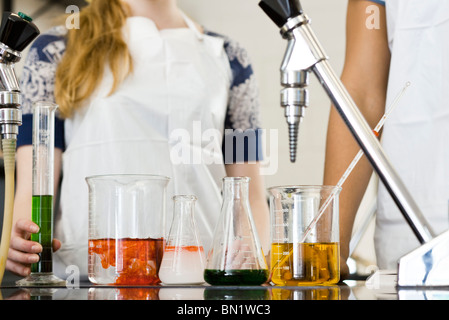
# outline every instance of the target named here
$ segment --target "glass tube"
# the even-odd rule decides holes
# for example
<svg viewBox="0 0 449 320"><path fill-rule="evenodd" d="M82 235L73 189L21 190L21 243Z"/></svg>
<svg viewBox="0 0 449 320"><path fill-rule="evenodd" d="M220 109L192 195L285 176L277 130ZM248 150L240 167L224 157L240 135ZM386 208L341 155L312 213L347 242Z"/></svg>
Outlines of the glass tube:
<svg viewBox="0 0 449 320"><path fill-rule="evenodd" d="M58 106L54 103L40 101L33 104L33 157L32 180L32 219L40 228L39 232L31 235L31 240L38 242L42 245L43 249L39 255L40 261L31 265L31 274L26 278L18 281L17 285L23 286L60 285L65 285L65 281L53 275L52 258L53 222L54 192L54 134L55 112Z"/></svg>

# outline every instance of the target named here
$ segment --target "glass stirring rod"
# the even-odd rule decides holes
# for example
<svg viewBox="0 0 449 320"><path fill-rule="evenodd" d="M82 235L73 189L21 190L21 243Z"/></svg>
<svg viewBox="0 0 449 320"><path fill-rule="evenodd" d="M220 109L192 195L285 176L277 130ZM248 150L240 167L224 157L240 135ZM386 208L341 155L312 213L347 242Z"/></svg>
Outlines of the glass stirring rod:
<svg viewBox="0 0 449 320"><path fill-rule="evenodd" d="M376 126L373 130L374 134L378 137L379 136L379 132L383 126L386 120L391 113L397 106L399 101L403 95L410 85L410 82L407 82L401 91L397 96L393 102L390 108L384 114ZM334 197L336 193L332 192L321 207L318 214L311 222L307 228L301 241L304 242L306 238L314 227ZM342 186L361 158L364 154L363 150L359 150L359 151L350 164L338 182L336 186L341 188Z"/></svg>
<svg viewBox="0 0 449 320"><path fill-rule="evenodd" d="M391 113L397 106L399 101L402 97L405 92L411 84L408 81L400 92L396 97L391 106L387 110L373 130L374 134L378 136L380 130L383 126L386 120ZM328 206L332 201L335 196L336 192L334 190L328 197L321 207L318 214L311 222L305 231L301 241L303 243L306 239L324 213ZM341 187L344 183L363 155L365 153L361 149L354 158L338 182L336 187ZM283 257L277 264L283 264L290 257L293 252L292 248L288 254Z"/></svg>

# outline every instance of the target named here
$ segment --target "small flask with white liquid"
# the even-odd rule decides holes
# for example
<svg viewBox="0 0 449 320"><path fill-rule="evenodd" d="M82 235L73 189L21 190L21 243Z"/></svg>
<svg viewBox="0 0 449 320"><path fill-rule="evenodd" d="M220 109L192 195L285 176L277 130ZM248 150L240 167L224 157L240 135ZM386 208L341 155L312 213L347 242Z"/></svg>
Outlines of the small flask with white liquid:
<svg viewBox="0 0 449 320"><path fill-rule="evenodd" d="M197 197L190 195L178 195L173 197L174 205L174 212L172 224L167 238L163 256L159 272L159 277L163 284L171 285L182 284L201 284L205 282L203 276L206 260L203 247L199 238L194 218L194 208Z"/></svg>

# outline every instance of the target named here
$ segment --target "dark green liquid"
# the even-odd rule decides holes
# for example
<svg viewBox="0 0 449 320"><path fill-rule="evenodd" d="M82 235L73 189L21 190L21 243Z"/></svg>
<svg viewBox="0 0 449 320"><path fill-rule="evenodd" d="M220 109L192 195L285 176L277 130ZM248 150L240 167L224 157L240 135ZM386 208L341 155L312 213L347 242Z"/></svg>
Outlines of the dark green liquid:
<svg viewBox="0 0 449 320"><path fill-rule="evenodd" d="M232 286L227 287L213 286L207 286L203 294L204 300L270 300L270 293L267 287L264 286L252 287L254 289L247 289L243 290L240 288Z"/></svg>
<svg viewBox="0 0 449 320"><path fill-rule="evenodd" d="M39 242L43 248L42 252L39 254L40 258L40 261L31 265L31 272L52 272L52 229L53 207L53 196L50 195L32 196L32 221L36 223L40 228L39 232L31 235L31 240Z"/></svg>
<svg viewBox="0 0 449 320"><path fill-rule="evenodd" d="M268 279L269 274L267 269L255 270L246 269L224 270L216 270L206 269L204 272L204 278L206 282L212 285L260 285L266 282Z"/></svg>

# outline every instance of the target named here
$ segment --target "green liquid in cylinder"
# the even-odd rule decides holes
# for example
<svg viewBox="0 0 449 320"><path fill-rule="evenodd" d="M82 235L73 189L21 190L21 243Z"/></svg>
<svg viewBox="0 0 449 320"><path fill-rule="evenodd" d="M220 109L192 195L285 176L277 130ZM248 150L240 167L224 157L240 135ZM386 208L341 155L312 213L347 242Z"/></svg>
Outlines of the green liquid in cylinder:
<svg viewBox="0 0 449 320"><path fill-rule="evenodd" d="M260 285L264 283L268 280L269 274L267 269L260 269L250 270L252 269L218 270L206 269L204 272L204 278L206 282L212 285Z"/></svg>
<svg viewBox="0 0 449 320"><path fill-rule="evenodd" d="M32 221L38 225L40 229L38 233L31 234L31 240L38 242L42 245L43 249L41 253L39 254L40 258L39 262L32 264L31 269L32 272L52 272L52 229L53 207L53 195L39 195L32 197Z"/></svg>

